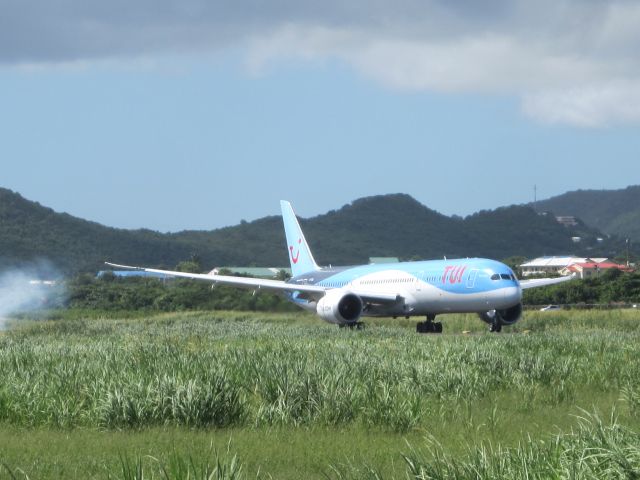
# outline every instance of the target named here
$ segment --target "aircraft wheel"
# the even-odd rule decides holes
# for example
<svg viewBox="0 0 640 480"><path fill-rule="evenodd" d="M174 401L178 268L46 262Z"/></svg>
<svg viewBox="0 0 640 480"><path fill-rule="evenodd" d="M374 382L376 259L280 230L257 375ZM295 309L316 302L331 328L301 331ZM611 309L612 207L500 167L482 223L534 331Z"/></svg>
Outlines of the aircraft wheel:
<svg viewBox="0 0 640 480"><path fill-rule="evenodd" d="M416 333L442 333L442 325L440 322L436 323L429 321L419 322L416 325Z"/></svg>
<svg viewBox="0 0 640 480"><path fill-rule="evenodd" d="M499 322L495 322L491 324L489 331L492 332L498 333L501 332L502 324Z"/></svg>
<svg viewBox="0 0 640 480"><path fill-rule="evenodd" d="M355 323L339 324L339 328L347 328L351 330L362 330L365 328L365 324L362 322L353 322Z"/></svg>

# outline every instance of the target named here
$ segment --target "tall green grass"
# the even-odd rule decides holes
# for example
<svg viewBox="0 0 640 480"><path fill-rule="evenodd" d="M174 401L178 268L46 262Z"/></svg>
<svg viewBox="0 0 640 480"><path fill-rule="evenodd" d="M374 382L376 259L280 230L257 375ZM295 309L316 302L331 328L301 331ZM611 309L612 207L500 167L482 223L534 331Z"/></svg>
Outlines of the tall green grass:
<svg viewBox="0 0 640 480"><path fill-rule="evenodd" d="M525 319L500 335L490 334L474 316L458 315L443 318L446 333L440 336L416 335L415 321L374 319L364 331L340 330L311 316L228 313L180 313L141 318L108 318L95 313L90 319L78 312L61 313L52 321L20 319L0 336L0 439L0 478L44 478L48 475L122 479L161 478L270 478L310 476L329 478L639 478L638 454L640 418L640 315L637 311L563 312L527 312ZM71 451L56 450L56 459L46 459L48 442L67 437ZM609 412L615 407L618 416L606 422L579 410ZM193 439L216 441L219 449L203 453ZM238 447L217 455L230 436L237 438ZM93 457L86 466L74 457L75 448ZM21 444L6 448L16 435ZM164 446L155 448L161 436Z"/></svg>
<svg viewBox="0 0 640 480"><path fill-rule="evenodd" d="M604 422L596 415L584 415L576 430L568 433L560 433L543 440L524 439L514 448L484 442L470 447L467 455L458 458L448 454L433 440L421 449L411 449L404 457L407 467L407 477L417 479L485 479L490 478L513 479L534 479L567 478L600 480L605 479L632 479L640 477L640 436L637 432L624 427L613 418L610 422Z"/></svg>
<svg viewBox="0 0 640 480"><path fill-rule="evenodd" d="M405 478L418 480L519 479L541 480L556 479L583 479L587 480L618 479L637 479L640 475L640 434L619 424L614 416L606 423L598 415L584 413L574 431L560 432L543 439L523 438L514 448L488 442L483 442L478 445L467 445L466 454L452 455L446 452L435 438L427 438L420 446L407 445L407 451L401 455L405 464ZM372 465L349 462L330 465L327 477L336 480L348 479L381 480L388 477L378 468Z"/></svg>
<svg viewBox="0 0 640 480"><path fill-rule="evenodd" d="M114 473L108 471L107 478L115 480L141 480L157 478L163 480L240 480L246 478L242 463L236 454L230 454L230 444L227 452L222 454L217 450L213 449L209 454L209 458L197 458L192 455L180 455L175 451L166 462L150 456L138 456L133 459L126 455L120 455L120 472Z"/></svg>
<svg viewBox="0 0 640 480"><path fill-rule="evenodd" d="M504 411L502 403L511 404L507 411L547 408L579 401L587 407L590 397L612 396L624 398L630 415L637 415L640 395L636 386L640 371L640 334L630 318L603 311L599 321L581 312L572 317L545 317L551 326L535 316L531 328L544 327L527 335L462 335L420 336L407 329L378 324L362 332L335 329L316 321L300 322L294 318L280 322L257 315L183 314L167 315L141 320L57 320L15 329L0 337L0 420L14 425L69 427L82 426L121 429L168 425L202 428L237 426L335 426L356 424L402 432L425 426L425 418L469 415L473 404L496 404L496 418Z"/></svg>
<svg viewBox="0 0 640 480"><path fill-rule="evenodd" d="M417 447L407 444L405 453L400 455L404 461L406 478L419 480L472 479L484 480L489 478L546 480L551 478L602 479L632 479L640 477L640 434L619 424L614 416L606 423L598 415L583 412L576 429L569 432L560 432L543 439L524 438L515 447L507 447L489 442L482 442L478 445L468 444L466 454L452 456L431 436ZM166 465L153 458L144 459L140 456L133 462L125 457L122 461L122 476L116 477L125 480L138 480L153 477L154 470L161 479L246 479L243 466L235 453L232 457L228 449L226 457L222 457L215 451L214 462L197 460L190 456L172 455ZM387 477L380 469L372 465L350 462L328 465L324 475L331 479L356 479L381 480Z"/></svg>

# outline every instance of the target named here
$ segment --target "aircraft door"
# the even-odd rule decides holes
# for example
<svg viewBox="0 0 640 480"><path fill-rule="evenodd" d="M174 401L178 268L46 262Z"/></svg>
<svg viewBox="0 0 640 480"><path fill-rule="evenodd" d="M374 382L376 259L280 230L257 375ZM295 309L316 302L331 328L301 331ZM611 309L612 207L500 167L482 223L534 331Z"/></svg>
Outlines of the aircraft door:
<svg viewBox="0 0 640 480"><path fill-rule="evenodd" d="M424 271L419 271L415 276L414 283L416 293L421 291L421 287L422 281L424 278Z"/></svg>
<svg viewBox="0 0 640 480"><path fill-rule="evenodd" d="M476 279L479 271L478 269L474 269L469 272L467 279L466 286L466 287L470 289L474 288Z"/></svg>

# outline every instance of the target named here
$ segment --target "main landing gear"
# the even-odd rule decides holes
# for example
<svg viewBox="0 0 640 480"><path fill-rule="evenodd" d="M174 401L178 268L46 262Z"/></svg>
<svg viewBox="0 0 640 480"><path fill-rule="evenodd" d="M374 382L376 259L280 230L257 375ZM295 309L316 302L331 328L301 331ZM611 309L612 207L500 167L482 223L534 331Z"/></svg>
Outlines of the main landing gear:
<svg viewBox="0 0 640 480"><path fill-rule="evenodd" d="M343 328L347 328L351 330L362 330L365 328L365 324L362 322L354 322L356 323L339 324L339 328L341 329Z"/></svg>
<svg viewBox="0 0 640 480"><path fill-rule="evenodd" d="M434 314L427 314L426 321L422 322L418 322L416 325L416 329L417 333L442 333L442 324L439 322L434 322L436 315Z"/></svg>

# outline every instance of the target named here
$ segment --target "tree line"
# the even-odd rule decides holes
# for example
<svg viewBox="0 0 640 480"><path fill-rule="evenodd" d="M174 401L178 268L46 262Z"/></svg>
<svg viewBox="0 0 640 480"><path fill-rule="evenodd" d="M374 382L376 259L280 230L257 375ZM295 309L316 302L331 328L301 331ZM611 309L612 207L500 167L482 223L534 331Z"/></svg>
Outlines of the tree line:
<svg viewBox="0 0 640 480"><path fill-rule="evenodd" d="M251 290L243 289L186 279L164 279L139 277L121 278L107 272L99 278L89 275L78 275L67 283L67 292L66 307L95 310L128 311L132 310L169 312L174 311L197 310L280 311L293 311L297 308L279 295L265 292L258 294Z"/></svg>
<svg viewBox="0 0 640 480"><path fill-rule="evenodd" d="M559 304L579 305L583 304L587 305L602 304L631 303L640 303L640 273L625 273L615 269L611 269L598 276L582 280L575 280L560 284L541 288L528 289L523 292L523 304L528 305Z"/></svg>

